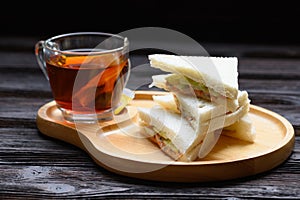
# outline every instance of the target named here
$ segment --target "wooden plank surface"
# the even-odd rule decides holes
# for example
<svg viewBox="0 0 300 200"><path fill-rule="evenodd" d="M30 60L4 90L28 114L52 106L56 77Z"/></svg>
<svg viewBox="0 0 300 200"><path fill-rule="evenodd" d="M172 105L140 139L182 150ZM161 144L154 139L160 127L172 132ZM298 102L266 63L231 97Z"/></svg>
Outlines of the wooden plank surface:
<svg viewBox="0 0 300 200"><path fill-rule="evenodd" d="M46 137L37 130L35 122L36 113L40 106L52 100L51 94L48 83L38 67L33 52L34 43L40 38L0 38L0 45L0 150L0 198L22 199L27 198L34 199L49 198L62 199L79 197L86 198L100 197L107 198L145 198L149 199L158 198L207 198L252 198L296 199L300 197L299 181L300 177L300 79L300 48L284 46L237 45L219 44L205 44L211 55L239 56L239 72L240 88L247 90L253 104L267 108L280 114L287 118L295 128L296 140L294 151L287 161L272 171L252 177L218 183L184 184L152 182L147 182L113 174L96 165L85 152L69 144ZM151 82L150 74L160 74L160 71L149 68L146 55L142 53L131 54L133 68L129 87L136 89L148 89L147 84Z"/></svg>

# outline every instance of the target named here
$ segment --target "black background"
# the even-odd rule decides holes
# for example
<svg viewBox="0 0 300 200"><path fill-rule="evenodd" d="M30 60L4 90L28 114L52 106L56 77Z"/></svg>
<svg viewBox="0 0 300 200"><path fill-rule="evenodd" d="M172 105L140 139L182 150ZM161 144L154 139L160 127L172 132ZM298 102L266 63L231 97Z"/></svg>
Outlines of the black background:
<svg viewBox="0 0 300 200"><path fill-rule="evenodd" d="M40 38L45 38L59 34L70 32L85 31L96 31L116 33L139 27L160 27L172 29L179 31L201 42L259 43L274 44L300 44L300 11L299 6L295 3L287 1L276 2L274 1L201 1L191 1L187 0L177 1L147 0L99 1L94 2L86 1L74 1L68 2L52 1L22 2L12 1L6 2L7 6L2 6L0 14L1 37L8 36L32 36Z"/></svg>

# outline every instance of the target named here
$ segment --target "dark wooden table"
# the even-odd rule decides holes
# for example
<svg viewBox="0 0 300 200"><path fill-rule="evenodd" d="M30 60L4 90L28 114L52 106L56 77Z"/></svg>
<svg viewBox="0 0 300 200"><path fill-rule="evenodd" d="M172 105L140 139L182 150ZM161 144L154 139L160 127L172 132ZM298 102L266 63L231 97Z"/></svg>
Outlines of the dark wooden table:
<svg viewBox="0 0 300 200"><path fill-rule="evenodd" d="M35 121L38 109L46 103L52 100L49 85L38 66L34 54L34 45L40 38L20 37L1 37L0 42L0 170L0 199L11 198L35 198L39 199L50 198L61 199L72 198L142 198L148 199L159 198L199 198L203 199L228 198L249 198L300 199L300 193L300 46L284 45L224 44L202 44L211 55L220 56L237 56L239 60L239 80L240 88L248 91L251 103L274 111L288 119L295 129L296 139L294 150L288 160L276 168L262 174L230 181L207 183L167 183L139 180L114 174L100 167L82 150L69 144L45 136L37 130ZM137 66L131 75L132 81L128 84L138 84L140 90L147 90L147 86L139 83L150 83L151 75L159 72L146 67L147 59L145 52L132 52L131 57L133 66Z"/></svg>

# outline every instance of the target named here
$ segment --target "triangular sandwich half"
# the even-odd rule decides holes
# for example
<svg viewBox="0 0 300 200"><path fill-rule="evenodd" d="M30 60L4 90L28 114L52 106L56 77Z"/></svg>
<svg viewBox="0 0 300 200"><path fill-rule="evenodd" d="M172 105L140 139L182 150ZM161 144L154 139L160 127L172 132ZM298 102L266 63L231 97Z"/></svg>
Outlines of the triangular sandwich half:
<svg viewBox="0 0 300 200"><path fill-rule="evenodd" d="M209 92L208 96L211 98L211 95L218 95L222 97L232 99L236 99L238 95L238 61L236 57L220 57L198 56L182 56L163 54L153 54L148 56L150 63L151 67L160 69L163 71L170 73L181 76L178 78L174 77L171 84L174 87L179 87L179 90L181 90L180 80L184 80L180 77L183 76L189 81L191 86L195 89L195 94L207 93ZM203 98L203 94L202 96L199 98Z"/></svg>

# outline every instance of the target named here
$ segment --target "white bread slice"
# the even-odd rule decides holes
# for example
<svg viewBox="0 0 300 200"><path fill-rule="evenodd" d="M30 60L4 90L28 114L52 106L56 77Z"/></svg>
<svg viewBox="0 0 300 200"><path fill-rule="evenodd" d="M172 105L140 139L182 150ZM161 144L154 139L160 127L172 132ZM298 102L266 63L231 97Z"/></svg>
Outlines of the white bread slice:
<svg viewBox="0 0 300 200"><path fill-rule="evenodd" d="M240 140L253 143L255 139L256 132L254 127L251 123L251 121L248 114L245 114L239 121L228 127L224 127L221 133L223 135L234 138ZM211 150L214 146L212 144L208 143L208 149L204 148L205 145L203 141L198 145L195 145L186 152L179 160L184 161L195 161L193 160L204 158ZM206 137L211 136L212 140L216 140L215 139L214 137L218 137L219 132L217 131L206 134Z"/></svg>
<svg viewBox="0 0 300 200"><path fill-rule="evenodd" d="M187 120L183 118L178 114L168 111L159 106L155 106L151 108L138 108L139 119L141 120L146 127L154 127L155 131L163 133L165 138L169 139L176 148L183 154L189 149L196 139L197 137L204 138L204 133L198 133L192 128ZM149 136L149 131L146 131L146 135Z"/></svg>
<svg viewBox="0 0 300 200"><path fill-rule="evenodd" d="M221 94L227 97L232 99L236 99L238 94L238 61L236 57L220 57L198 56L183 56L163 54L153 54L148 56L150 63L151 67L157 68L167 72L173 73L185 76L195 81L203 84Z"/></svg>
<svg viewBox="0 0 300 200"><path fill-rule="evenodd" d="M201 146L201 142L205 139L206 133L196 133L185 119L181 118L178 114L164 110L158 106L151 109L143 108L138 108L138 112L140 120L140 125L142 129L142 134L144 134L148 139L157 144L160 149L169 156L175 160L189 162L193 161L197 158L198 152L195 151L195 149L200 149L196 146ZM172 144L169 143L164 146L160 145L160 141L154 138L158 131L165 133L164 137L168 138L172 143ZM177 150L178 151L174 151L174 145Z"/></svg>
<svg viewBox="0 0 300 200"><path fill-rule="evenodd" d="M177 100L174 96L173 93L168 93L164 95L152 95L152 98L154 102L155 102L164 108L168 110L176 113L180 113L180 112Z"/></svg>
<svg viewBox="0 0 300 200"><path fill-rule="evenodd" d="M230 126L224 127L222 134L223 135L224 135L235 138L241 140L253 143L255 141L256 135L256 130L249 115L250 114L246 114L236 122Z"/></svg>
<svg viewBox="0 0 300 200"><path fill-rule="evenodd" d="M227 105L225 99L224 102L226 104L216 104L209 102L194 97L184 96L186 95L175 94L178 104L177 106L181 112L182 116L189 120L189 121L194 129L196 129L199 125L212 119L221 116L225 115L230 112L234 113L239 108L249 103L247 91L242 91L240 92L239 93L238 98L235 103L236 103L235 109L230 109Z"/></svg>
<svg viewBox="0 0 300 200"><path fill-rule="evenodd" d="M232 125L245 115L247 114L250 108L249 106L249 102L246 103L246 104L238 108L235 112L229 113L225 115L219 116L206 121L202 123L197 124L196 131L199 132L207 131L210 132Z"/></svg>
<svg viewBox="0 0 300 200"><path fill-rule="evenodd" d="M153 82L150 85L150 87L155 86L159 88L163 89L167 91L171 91L172 89L168 87L168 86L166 83L166 78L172 76L178 76L173 74L168 74L166 75L156 75L152 76L152 78ZM234 111L238 108L239 104L237 99L240 100L242 98L248 98L248 94L247 97L239 97L239 92L238 90L238 95L236 99L231 99L227 98L223 99L219 99L218 102L214 102L214 103L219 104L226 104L226 110L229 111ZM186 96L190 96L191 98L195 98L196 95L195 94L192 90L191 88L185 90L188 91L189 95L184 95ZM179 94L181 92L176 92L176 94ZM181 78L184 80L184 77Z"/></svg>
<svg viewBox="0 0 300 200"><path fill-rule="evenodd" d="M172 75L173 74L160 74L158 75L153 75L152 78L152 82L149 86L149 88L153 87L154 86L164 90L169 91L167 87L166 80L166 78Z"/></svg>

